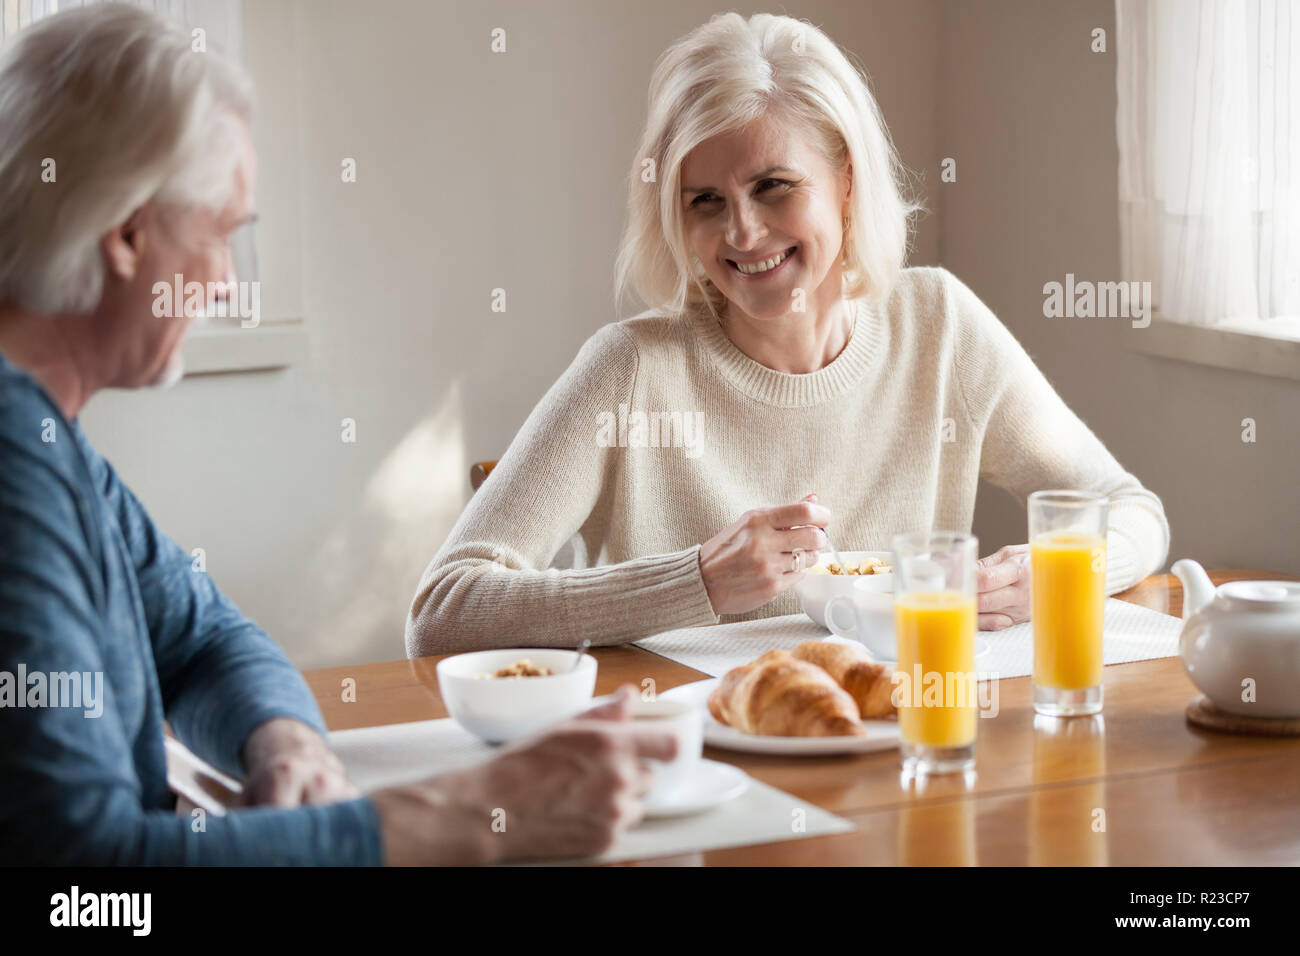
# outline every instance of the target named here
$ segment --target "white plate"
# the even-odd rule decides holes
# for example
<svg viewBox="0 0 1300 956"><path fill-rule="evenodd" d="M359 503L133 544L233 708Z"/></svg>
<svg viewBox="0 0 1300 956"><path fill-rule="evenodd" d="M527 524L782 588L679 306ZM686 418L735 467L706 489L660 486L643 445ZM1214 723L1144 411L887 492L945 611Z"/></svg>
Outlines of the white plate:
<svg viewBox="0 0 1300 956"><path fill-rule="evenodd" d="M717 677L674 687L659 696L686 699L694 703L703 710L704 740L707 745L742 752L789 755L819 755L868 752L895 749L899 746L900 732L897 720L867 720L862 722L869 732L868 736L804 737L769 736L748 734L717 721L708 711L707 699L719 682Z"/></svg>
<svg viewBox="0 0 1300 956"><path fill-rule="evenodd" d="M749 788L749 777L737 767L721 762L703 759L694 774L687 780L661 795L648 795L644 802L645 818L675 817L698 813L714 808L741 795Z"/></svg>
<svg viewBox="0 0 1300 956"><path fill-rule="evenodd" d="M987 655L991 650L991 644L986 640L978 636L975 640L975 656L977 660ZM851 645L858 648L863 648L861 642L832 634L820 639L825 642ZM884 660L880 662L896 669L898 662L891 660Z"/></svg>

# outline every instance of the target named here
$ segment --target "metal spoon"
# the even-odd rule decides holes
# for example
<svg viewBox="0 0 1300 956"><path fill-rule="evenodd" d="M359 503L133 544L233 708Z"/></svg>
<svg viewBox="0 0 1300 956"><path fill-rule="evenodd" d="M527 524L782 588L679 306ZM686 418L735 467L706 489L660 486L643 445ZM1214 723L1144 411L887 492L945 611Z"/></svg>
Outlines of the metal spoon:
<svg viewBox="0 0 1300 956"><path fill-rule="evenodd" d="M828 546L831 551L836 563L841 567L842 571L847 570L847 566L839 554L837 550L831 541L828 534L823 527L823 533L826 538Z"/></svg>
<svg viewBox="0 0 1300 956"><path fill-rule="evenodd" d="M590 639L584 639L580 644L578 648L578 653L573 666L570 672L576 671L581 661L582 656L586 654L591 644Z"/></svg>

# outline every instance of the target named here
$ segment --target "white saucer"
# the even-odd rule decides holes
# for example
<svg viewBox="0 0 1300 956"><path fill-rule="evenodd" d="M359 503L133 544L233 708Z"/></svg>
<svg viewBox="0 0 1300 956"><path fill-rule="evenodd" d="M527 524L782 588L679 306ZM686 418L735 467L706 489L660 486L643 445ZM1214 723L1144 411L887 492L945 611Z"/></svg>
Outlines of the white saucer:
<svg viewBox="0 0 1300 956"><path fill-rule="evenodd" d="M646 818L673 817L699 813L711 809L737 797L748 789L750 778L737 767L717 761L702 759L695 773L676 787L661 794L651 794L644 799L644 814Z"/></svg>

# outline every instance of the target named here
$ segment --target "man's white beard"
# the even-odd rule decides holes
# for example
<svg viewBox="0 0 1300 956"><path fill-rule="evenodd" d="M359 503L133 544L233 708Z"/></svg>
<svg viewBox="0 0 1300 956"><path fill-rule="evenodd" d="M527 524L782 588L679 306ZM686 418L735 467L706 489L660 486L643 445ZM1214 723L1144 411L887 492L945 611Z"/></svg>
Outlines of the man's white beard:
<svg viewBox="0 0 1300 956"><path fill-rule="evenodd" d="M184 361L181 348L178 346L171 355L162 371L149 383L150 387L165 389L173 387L184 377Z"/></svg>

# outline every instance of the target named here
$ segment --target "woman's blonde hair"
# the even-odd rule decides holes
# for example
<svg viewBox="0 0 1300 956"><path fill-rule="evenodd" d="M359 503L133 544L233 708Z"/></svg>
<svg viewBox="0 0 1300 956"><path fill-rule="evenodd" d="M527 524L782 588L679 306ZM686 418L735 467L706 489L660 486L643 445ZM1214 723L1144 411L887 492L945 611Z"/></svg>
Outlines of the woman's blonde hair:
<svg viewBox="0 0 1300 956"><path fill-rule="evenodd" d="M911 217L923 207L911 197L907 172L899 160L863 71L816 26L787 17L758 13L747 20L735 12L717 15L668 48L657 62L649 88L647 121L629 179L628 220L617 257L615 295L621 306L633 295L651 309L673 314L704 305L718 315L723 300L686 247L680 196L682 163L700 142L743 128L772 110L787 120L802 121L817 134L818 145L834 169L852 163L852 183L843 249L845 297L883 298L890 292L907 257Z"/></svg>

